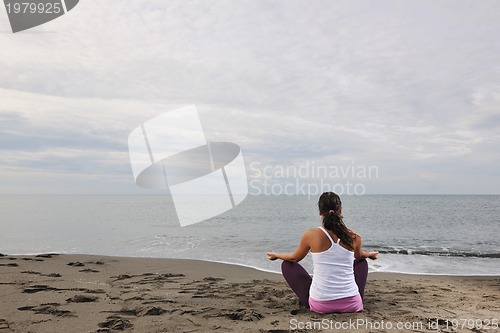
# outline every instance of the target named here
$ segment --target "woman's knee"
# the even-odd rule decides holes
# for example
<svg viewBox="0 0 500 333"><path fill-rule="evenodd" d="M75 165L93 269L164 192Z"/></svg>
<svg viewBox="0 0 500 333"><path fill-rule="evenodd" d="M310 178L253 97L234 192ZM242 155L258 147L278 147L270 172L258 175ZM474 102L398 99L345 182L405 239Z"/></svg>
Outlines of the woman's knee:
<svg viewBox="0 0 500 333"><path fill-rule="evenodd" d="M288 272L289 270L293 269L295 263L287 261L282 261L281 268L282 273Z"/></svg>
<svg viewBox="0 0 500 333"><path fill-rule="evenodd" d="M364 268L364 267L368 268L368 263L366 259L362 258L363 259L357 259L354 261L354 265L356 268L360 267L358 268Z"/></svg>
<svg viewBox="0 0 500 333"><path fill-rule="evenodd" d="M282 273L285 277L300 276L308 273L304 270L304 269L300 264L295 262L283 261L281 265L281 269Z"/></svg>

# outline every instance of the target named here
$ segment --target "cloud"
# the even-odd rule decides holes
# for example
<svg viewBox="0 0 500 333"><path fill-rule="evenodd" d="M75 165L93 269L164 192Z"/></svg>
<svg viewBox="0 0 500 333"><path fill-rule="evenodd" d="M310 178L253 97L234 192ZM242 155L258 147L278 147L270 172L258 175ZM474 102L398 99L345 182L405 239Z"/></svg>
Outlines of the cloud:
<svg viewBox="0 0 500 333"><path fill-rule="evenodd" d="M498 179L496 149L500 142L498 110L500 105L499 51L494 47L500 31L497 15L500 6L493 1L455 3L450 1L398 2L244 1L237 4L226 1L150 1L109 3L86 0L67 15L30 31L14 35L0 34L2 57L0 61L0 158L3 167L21 173L58 172L70 173L125 174L128 168L126 140L130 131L146 120L184 105L197 104L208 139L235 142L242 147L246 161L298 166L306 160L329 164L350 162L380 165L381 177L372 192L498 192L492 184ZM19 178L7 191L30 187ZM472 179L470 184L456 181L464 177Z"/></svg>

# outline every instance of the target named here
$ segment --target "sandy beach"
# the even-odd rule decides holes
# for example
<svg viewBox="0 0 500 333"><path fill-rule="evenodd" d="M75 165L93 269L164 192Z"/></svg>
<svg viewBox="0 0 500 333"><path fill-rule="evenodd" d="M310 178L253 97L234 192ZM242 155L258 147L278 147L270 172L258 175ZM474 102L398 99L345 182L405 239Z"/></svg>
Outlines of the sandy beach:
<svg viewBox="0 0 500 333"><path fill-rule="evenodd" d="M234 265L192 260L129 258L83 255L44 254L35 256L0 255L0 333L113 332L314 332L342 331L377 332L389 331L440 332L500 332L497 322L500 318L500 276L487 277L429 276L381 273L370 273L365 294L365 309L364 313L319 315L299 306L298 301L280 275Z"/></svg>

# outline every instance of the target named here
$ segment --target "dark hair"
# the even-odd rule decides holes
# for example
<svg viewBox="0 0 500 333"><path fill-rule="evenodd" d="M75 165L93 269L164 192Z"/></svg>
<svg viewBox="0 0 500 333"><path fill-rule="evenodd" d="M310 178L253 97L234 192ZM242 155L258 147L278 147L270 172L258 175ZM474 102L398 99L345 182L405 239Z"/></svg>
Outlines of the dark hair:
<svg viewBox="0 0 500 333"><path fill-rule="evenodd" d="M350 229L345 226L341 212L342 204L339 196L332 192L324 192L320 197L318 203L318 207L320 212L323 217L323 225L326 229L330 230L346 245L353 250L353 233Z"/></svg>

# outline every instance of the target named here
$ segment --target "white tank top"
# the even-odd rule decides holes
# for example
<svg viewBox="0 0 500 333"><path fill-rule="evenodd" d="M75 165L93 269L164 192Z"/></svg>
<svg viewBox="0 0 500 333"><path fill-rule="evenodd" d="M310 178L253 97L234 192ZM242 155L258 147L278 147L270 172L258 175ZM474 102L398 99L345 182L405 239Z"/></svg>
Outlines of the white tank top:
<svg viewBox="0 0 500 333"><path fill-rule="evenodd" d="M319 227L328 237L332 244L330 248L322 252L315 253L311 252L313 261L313 274L312 283L310 289L310 297L316 300L326 301L355 296L359 293L357 285L355 281L353 268L354 260L354 253L344 248L340 244L340 238L336 244L330 235L323 227Z"/></svg>

